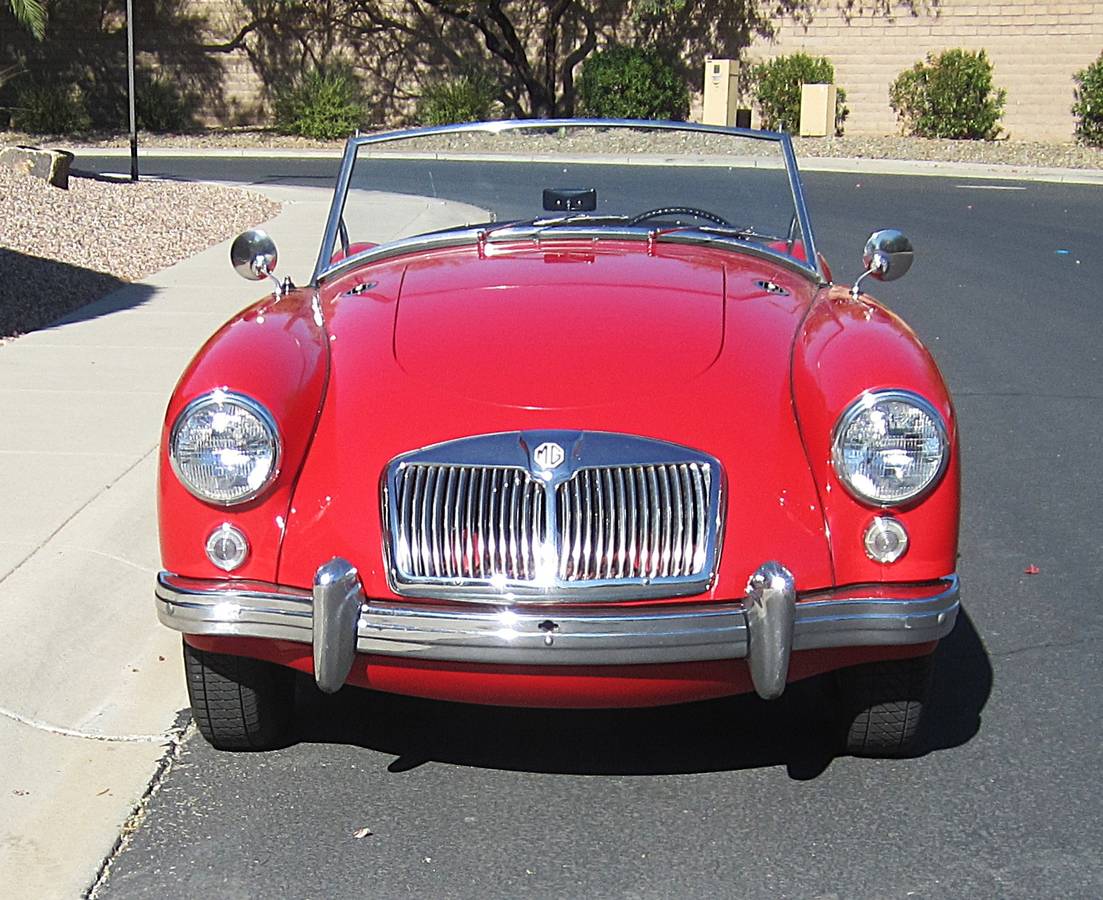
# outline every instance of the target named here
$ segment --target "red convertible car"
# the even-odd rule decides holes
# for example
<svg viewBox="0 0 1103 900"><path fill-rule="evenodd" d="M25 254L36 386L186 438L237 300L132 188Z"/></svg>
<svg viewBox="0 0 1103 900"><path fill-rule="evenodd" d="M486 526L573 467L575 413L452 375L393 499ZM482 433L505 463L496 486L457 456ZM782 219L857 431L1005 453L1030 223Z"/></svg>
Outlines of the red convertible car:
<svg viewBox="0 0 1103 900"><path fill-rule="evenodd" d="M753 691L768 701L802 678L830 677L843 748L857 755L898 755L912 751L927 698L933 651L958 614L959 459L953 407L937 365L909 327L859 289L865 278L893 280L911 266L912 246L897 230L877 231L865 245L864 270L852 288L837 285L816 246L789 137L781 134L672 123L570 120L494 122L355 137L348 141L313 277L304 287L276 278L276 247L261 231L239 236L230 254L243 275L274 282L273 292L235 317L206 343L182 376L169 404L163 434L158 499L163 566L155 590L160 621L182 633L188 689L198 730L217 748L265 748L287 741L293 721L295 672L306 673L327 693L347 685L449 701L522 707L630 707L679 703Z"/></svg>

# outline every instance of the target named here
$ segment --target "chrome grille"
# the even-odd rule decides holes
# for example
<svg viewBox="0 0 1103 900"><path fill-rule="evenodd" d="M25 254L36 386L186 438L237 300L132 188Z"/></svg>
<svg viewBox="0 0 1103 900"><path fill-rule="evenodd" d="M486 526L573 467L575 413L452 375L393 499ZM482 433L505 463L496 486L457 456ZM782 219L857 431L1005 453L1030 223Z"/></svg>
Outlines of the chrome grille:
<svg viewBox="0 0 1103 900"><path fill-rule="evenodd" d="M722 514L722 474L718 460L698 451L650 438L600 432L534 431L483 435L446 442L398 456L388 466L383 486L390 584L398 594L506 604L683 596L707 591L715 571Z"/></svg>
<svg viewBox="0 0 1103 900"><path fill-rule="evenodd" d="M416 578L447 579L491 579L498 575L510 580L532 580L536 570L536 550L544 544L546 532L545 491L525 470L510 468L417 464L404 467L397 481L398 508L396 560L401 570Z"/></svg>
<svg viewBox="0 0 1103 900"><path fill-rule="evenodd" d="M617 466L583 469L557 486L556 497L559 540L558 574L563 581L684 577L700 573L704 566L709 528L710 469L706 463L687 463L639 466Z"/></svg>

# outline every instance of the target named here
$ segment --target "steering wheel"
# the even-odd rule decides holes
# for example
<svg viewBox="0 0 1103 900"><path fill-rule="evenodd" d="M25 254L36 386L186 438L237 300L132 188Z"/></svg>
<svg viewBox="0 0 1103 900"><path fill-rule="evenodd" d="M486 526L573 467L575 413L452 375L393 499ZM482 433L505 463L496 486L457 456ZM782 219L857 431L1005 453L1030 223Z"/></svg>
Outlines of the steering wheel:
<svg viewBox="0 0 1103 900"><path fill-rule="evenodd" d="M671 206L651 209L633 217L625 223L629 226L636 225L650 219L676 215L688 215L709 221L721 226L729 228L734 227L729 221L719 215L700 208L685 206Z"/></svg>

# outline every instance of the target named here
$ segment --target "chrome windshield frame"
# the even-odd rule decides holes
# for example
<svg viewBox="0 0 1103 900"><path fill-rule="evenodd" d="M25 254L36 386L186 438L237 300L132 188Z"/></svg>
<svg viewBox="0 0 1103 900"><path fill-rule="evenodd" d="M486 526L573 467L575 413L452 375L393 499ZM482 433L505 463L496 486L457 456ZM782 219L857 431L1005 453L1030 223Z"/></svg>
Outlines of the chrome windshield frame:
<svg viewBox="0 0 1103 900"><path fill-rule="evenodd" d="M387 243L336 263L332 260L354 167L360 147L444 134L480 133L496 134L511 131L540 131L561 128L602 128L645 129L661 131L683 131L734 136L780 144L796 217L804 243L807 262L784 254L762 250L764 255L791 263L796 270L806 273L819 283L828 283L816 246L791 139L787 133L683 122L617 119L527 119L466 123L410 129L350 137L346 143L320 248L310 284L316 288L324 278L348 267L352 263L394 254L386 252L392 247L413 250L435 246L435 239L449 232L432 232ZM744 249L756 247L752 242L729 239L714 241ZM460 240L448 240L446 244L467 242L466 229L457 229L454 236Z"/></svg>

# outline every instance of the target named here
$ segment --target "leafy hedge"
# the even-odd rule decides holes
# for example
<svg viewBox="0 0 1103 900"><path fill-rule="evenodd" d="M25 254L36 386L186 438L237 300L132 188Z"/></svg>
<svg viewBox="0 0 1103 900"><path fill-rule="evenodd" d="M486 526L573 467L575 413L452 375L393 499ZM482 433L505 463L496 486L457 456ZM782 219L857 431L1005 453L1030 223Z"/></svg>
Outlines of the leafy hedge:
<svg viewBox="0 0 1103 900"><path fill-rule="evenodd" d="M992 81L993 68L984 50L973 52L962 49L951 49L939 54L928 54L927 59L902 72L890 86L890 103L908 133L922 137L962 139L994 139L1000 131L999 124L1006 98L1006 90L994 88Z"/></svg>
<svg viewBox="0 0 1103 900"><path fill-rule="evenodd" d="M336 64L325 67L318 67L306 73L290 86L276 94L274 108L276 128L283 133L324 140L347 137L363 124L364 110L360 85L355 75L347 65Z"/></svg>
<svg viewBox="0 0 1103 900"><path fill-rule="evenodd" d="M1103 147L1103 52L1098 60L1074 75L1077 86L1075 93L1075 102L1072 111L1077 120L1076 125L1076 134L1079 141L1090 146Z"/></svg>
<svg viewBox="0 0 1103 900"><path fill-rule="evenodd" d="M488 75L478 72L472 72L451 80L441 81L427 85L418 101L416 109L417 122L424 125L441 125L453 123L488 120L494 116L500 87Z"/></svg>
<svg viewBox="0 0 1103 900"><path fill-rule="evenodd" d="M190 131L195 128L194 110L195 98L189 94L183 93L173 81L161 76L155 76L136 87L135 108L138 127L156 133L177 133Z"/></svg>
<svg viewBox="0 0 1103 900"><path fill-rule="evenodd" d="M802 84L833 84L835 76L833 65L826 57L813 57L803 52L776 57L753 68L751 73L755 84L755 100L761 115L763 127L769 130L795 132L799 130ZM849 111L845 105L846 93L838 87L835 120L835 133L840 134Z"/></svg>
<svg viewBox="0 0 1103 900"><path fill-rule="evenodd" d="M651 48L620 46L615 45L591 55L583 63L578 84L580 114L587 117L674 120L685 120L689 113L689 89L674 68L658 50Z"/></svg>
<svg viewBox="0 0 1103 900"><path fill-rule="evenodd" d="M16 93L15 104L11 111L11 128L34 134L69 134L85 132L91 128L92 122L88 112L85 95L78 85L59 83L46 84L33 83L22 87Z"/></svg>

